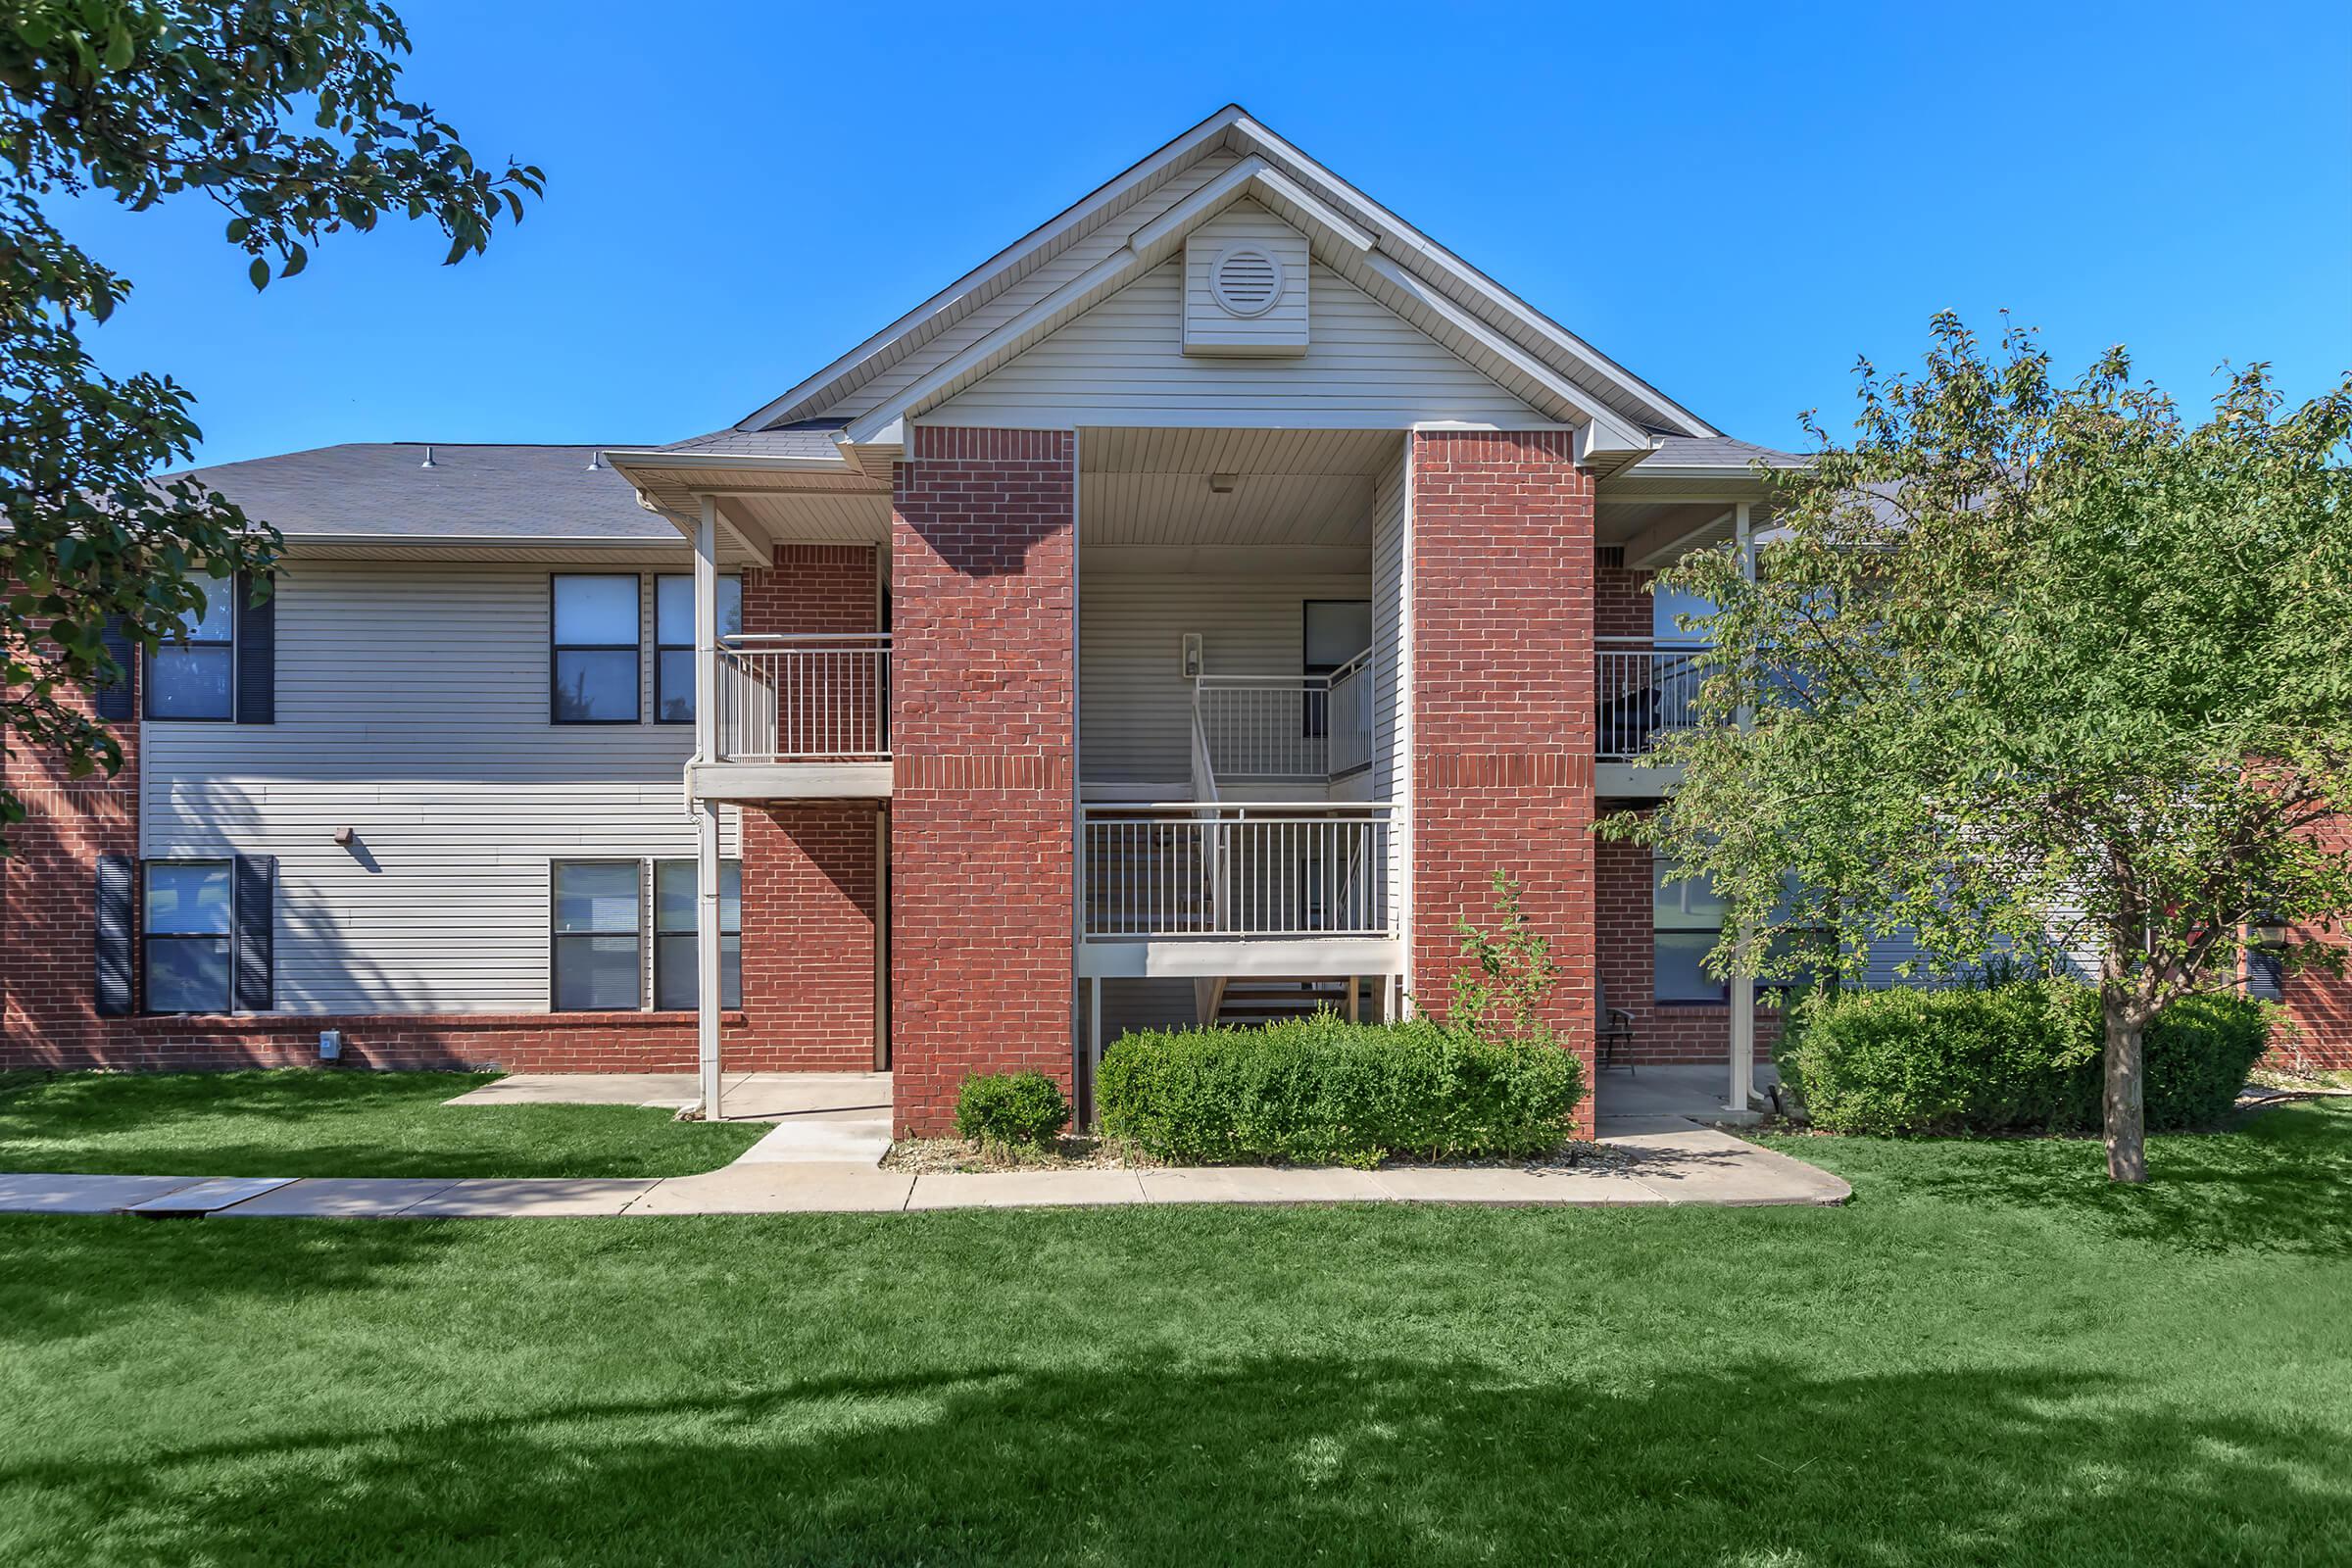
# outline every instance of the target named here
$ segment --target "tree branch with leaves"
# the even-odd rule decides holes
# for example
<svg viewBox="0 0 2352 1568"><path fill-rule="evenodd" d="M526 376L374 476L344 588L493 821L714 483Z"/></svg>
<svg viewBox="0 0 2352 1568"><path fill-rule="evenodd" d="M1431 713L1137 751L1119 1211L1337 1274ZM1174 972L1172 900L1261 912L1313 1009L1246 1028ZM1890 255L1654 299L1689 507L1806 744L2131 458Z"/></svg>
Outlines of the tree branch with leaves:
<svg viewBox="0 0 2352 1568"><path fill-rule="evenodd" d="M191 460L200 435L190 391L165 374L100 372L82 339L128 296L132 284L67 239L49 214L55 202L100 195L134 211L196 193L226 211L225 241L247 255L254 287L301 273L321 238L396 217L434 223L450 240L447 264L481 252L499 223L518 220L545 181L531 165L480 166L450 123L399 90L409 36L396 13L361 0L34 0L0 12L0 743L54 750L76 776L119 768L121 750L81 695L126 675L106 646L110 624L135 649L154 649L204 609L204 579L244 572L263 583L282 544L275 530L190 476L159 477ZM0 786L0 828L23 817L22 802Z"/></svg>
<svg viewBox="0 0 2352 1568"><path fill-rule="evenodd" d="M1611 817L1603 832L1651 844L1723 898L1727 933L1752 924L1764 979L1860 973L1874 942L1914 942L1928 973L1954 973L2004 947L2042 960L2094 952L2105 1018L2106 1144L2113 1177L2143 1181L2141 1032L2174 1000L2232 985L2259 927L2335 927L2352 914L2352 866L2323 833L2352 805L2352 379L2291 411L2262 364L2230 373L2207 417L2193 422L2113 350L2073 382L2058 380L2034 334L2012 328L1991 353L1954 318L1939 316L1921 370L1888 377L1862 364L1855 440L1822 447L1804 469L1767 472L1769 526L1753 582L1728 551L1693 555L1658 578L1716 607L1691 627L1715 644L1699 699L1705 725L1665 738L1651 760L1683 769L1681 783L1654 813ZM2289 961L2336 962L2332 949L2313 943ZM1828 934L1811 948L1774 939L1802 931ZM1729 937L1710 961L1728 973Z"/></svg>

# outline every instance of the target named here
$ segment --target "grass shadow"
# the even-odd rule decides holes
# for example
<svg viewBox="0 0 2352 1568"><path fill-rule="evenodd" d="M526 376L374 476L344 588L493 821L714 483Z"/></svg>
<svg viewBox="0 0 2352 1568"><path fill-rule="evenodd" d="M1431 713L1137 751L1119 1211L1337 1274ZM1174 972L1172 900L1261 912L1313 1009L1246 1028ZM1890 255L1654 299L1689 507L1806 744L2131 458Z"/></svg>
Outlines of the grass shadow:
<svg viewBox="0 0 2352 1568"><path fill-rule="evenodd" d="M2042 1214L2083 1232L2193 1253L2269 1252L2332 1257L2352 1257L2352 1105L2315 1102L2256 1111L2218 1133L2163 1135L2149 1139L2150 1182L2137 1188L2109 1181L2098 1139L1875 1139L1855 1137L1782 1137L1757 1140L1845 1176L1855 1186L1856 1201L1927 1199L1988 1211L2001 1209Z"/></svg>
<svg viewBox="0 0 2352 1568"><path fill-rule="evenodd" d="M2312 1561L2352 1517L2327 1444L2287 1415L2262 1421L2171 1407L2112 1379L2023 1369L2008 1377L1928 1371L1824 1378L1775 1366L1620 1386L1504 1375L1485 1363L1298 1352L1204 1361L1149 1355L1047 1367L1001 1365L765 1379L679 1397L550 1399L527 1408L451 1412L366 1431L335 1425L162 1449L132 1465L32 1457L0 1469L0 1490L25 1544L107 1560L496 1562L1385 1562L1443 1565L1573 1560L1799 1563Z"/></svg>
<svg viewBox="0 0 2352 1568"><path fill-rule="evenodd" d="M436 1177L653 1176L694 1174L726 1164L766 1131L758 1123L677 1123L666 1110L608 1105L447 1106L442 1102L498 1078L498 1074L280 1069L188 1074L20 1073L0 1075L0 1170L90 1174Z"/></svg>

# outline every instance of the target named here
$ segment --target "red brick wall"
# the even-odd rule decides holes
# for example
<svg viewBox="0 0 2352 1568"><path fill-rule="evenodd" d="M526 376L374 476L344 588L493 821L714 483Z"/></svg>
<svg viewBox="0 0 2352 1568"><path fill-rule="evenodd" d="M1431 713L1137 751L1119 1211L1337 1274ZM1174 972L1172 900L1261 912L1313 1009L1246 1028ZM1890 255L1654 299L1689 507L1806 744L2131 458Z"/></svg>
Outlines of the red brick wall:
<svg viewBox="0 0 2352 1568"><path fill-rule="evenodd" d="M1607 1005L1634 1015L1634 1041L1631 1049L1622 1049L1612 1061L1645 1065L1723 1062L1727 1059L1730 1040L1729 1007L1724 1004L1659 1004L1654 999L1654 935L1652 853L1646 846L1610 841L1597 845L1598 964ZM1768 1063L1782 1024L1777 1009L1757 1008L1755 1059Z"/></svg>
<svg viewBox="0 0 2352 1568"><path fill-rule="evenodd" d="M2352 932L2342 920L2326 927L2308 927L2296 932L2296 941L2343 951L2347 965L2340 974L2314 967L2291 969L2284 976L2281 998L2294 1031L2273 1054L2283 1064L2310 1070L2352 1070ZM2321 841L2339 853L2352 855L2352 819L2338 817L2321 836Z"/></svg>
<svg viewBox="0 0 2352 1568"><path fill-rule="evenodd" d="M1413 972L1418 1005L1443 1015L1450 978L1462 963L1456 919L1492 922L1492 873L1504 869L1521 882L1524 908L1547 939L1560 971L1553 1024L1590 1067L1592 1052L1594 917L1592 652L1594 556L1592 477L1574 466L1570 432L1445 432L1412 436L1413 615L1414 619ZM1579 1113L1590 1131L1591 1100Z"/></svg>
<svg viewBox="0 0 2352 1568"><path fill-rule="evenodd" d="M916 428L911 458L896 470L892 556L895 645L893 689L892 1021L896 1119L903 1129L929 1133L950 1124L956 1088L967 1071L1038 1069L1069 1086L1072 1060L1075 673L1074 436L1071 432Z"/></svg>
<svg viewBox="0 0 2352 1568"><path fill-rule="evenodd" d="M27 808L25 821L0 829L10 852L0 859L0 1063L37 1050L84 1051L118 1023L95 1013L95 869L99 856L137 854L138 728L135 720L113 727L124 757L119 773L74 779L52 753L23 745L12 732L0 726L0 775ZM86 697L76 704L89 712Z"/></svg>
<svg viewBox="0 0 2352 1568"><path fill-rule="evenodd" d="M1653 602L1646 588L1656 572L1617 566L1599 566L1595 573L1595 635L1606 637L1650 637L1653 627Z"/></svg>
<svg viewBox="0 0 2352 1568"><path fill-rule="evenodd" d="M874 1063L876 984L877 803L865 801L808 801L745 808L742 814L743 1000L748 1029L721 1050L725 1068L752 1070L870 1070Z"/></svg>
<svg viewBox="0 0 2352 1568"><path fill-rule="evenodd" d="M877 804L810 801L743 809L743 1001L748 1028L722 1050L725 1068L751 1070L868 1070L873 1066L876 1026ZM787 544L776 546L772 567L744 573L744 631L756 635L834 634L875 631L879 628L877 552L872 546ZM858 733L860 726L843 724L840 733Z"/></svg>

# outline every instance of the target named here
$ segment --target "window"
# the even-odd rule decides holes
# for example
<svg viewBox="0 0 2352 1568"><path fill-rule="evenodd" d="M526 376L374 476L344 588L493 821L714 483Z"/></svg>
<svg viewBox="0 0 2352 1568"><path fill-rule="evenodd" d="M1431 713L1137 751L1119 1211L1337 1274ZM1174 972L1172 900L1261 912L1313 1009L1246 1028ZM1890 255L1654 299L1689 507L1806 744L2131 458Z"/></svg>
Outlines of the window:
<svg viewBox="0 0 2352 1568"><path fill-rule="evenodd" d="M1656 1002L1723 1002L1728 996L1726 984L1705 974L1701 962L1719 942L1723 919L1723 906L1704 876L1685 881L1668 882L1675 863L1661 857L1653 861L1653 997Z"/></svg>
<svg viewBox="0 0 2352 1568"><path fill-rule="evenodd" d="M1675 862L1661 857L1654 858L1655 888L1653 899L1653 999L1658 1002L1727 1002L1729 985L1704 972L1703 959L1717 946L1723 927L1724 907L1705 876L1668 883ZM1782 928L1768 938L1770 959L1779 962L1812 943L1826 941L1828 933L1799 928ZM1800 982L1792 979L1759 979L1754 982L1759 995L1787 991ZM1783 898L1773 918L1785 921L1792 912L1794 884L1785 884Z"/></svg>
<svg viewBox="0 0 2352 1568"><path fill-rule="evenodd" d="M640 578L633 575L558 575L553 578L551 718L554 723L635 723L641 714L641 646Z"/></svg>
<svg viewBox="0 0 2352 1568"><path fill-rule="evenodd" d="M642 866L637 860L616 861L558 861L552 865L552 915L553 1005L556 1010L634 1010L643 1007Z"/></svg>
<svg viewBox="0 0 2352 1568"><path fill-rule="evenodd" d="M147 1011L163 1013L229 1011L231 1002L231 954L233 919L231 861L147 861L145 867L143 964Z"/></svg>
<svg viewBox="0 0 2352 1568"><path fill-rule="evenodd" d="M205 608L184 613L178 636L146 656L145 714L149 719L228 721L234 718L234 648L235 591L232 577L217 576L199 582Z"/></svg>
<svg viewBox="0 0 2352 1568"><path fill-rule="evenodd" d="M656 861L655 1006L660 1009L691 1010L699 1004L696 916L697 863L689 858ZM723 859L720 868L720 1003L725 1009L741 1007L740 862Z"/></svg>
<svg viewBox="0 0 2352 1568"><path fill-rule="evenodd" d="M656 580L657 722L691 723L695 718L694 648L695 644L694 578L689 575L660 575ZM718 634L721 640L742 635L742 580L736 576L720 576L714 585Z"/></svg>

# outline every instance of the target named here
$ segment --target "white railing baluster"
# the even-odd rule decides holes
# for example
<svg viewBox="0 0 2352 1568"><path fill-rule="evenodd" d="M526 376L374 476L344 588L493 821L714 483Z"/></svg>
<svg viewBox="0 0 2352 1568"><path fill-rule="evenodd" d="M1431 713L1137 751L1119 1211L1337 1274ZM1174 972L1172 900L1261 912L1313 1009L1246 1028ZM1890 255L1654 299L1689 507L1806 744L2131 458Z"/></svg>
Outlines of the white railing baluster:
<svg viewBox="0 0 2352 1568"><path fill-rule="evenodd" d="M1084 935L1090 938L1201 936L1388 936L1387 904L1372 878L1385 874L1393 808L1385 804L1311 802L1241 805L1211 801L1136 806L1082 806L1081 844L1086 887Z"/></svg>
<svg viewBox="0 0 2352 1568"><path fill-rule="evenodd" d="M1712 648L1702 643L1652 638L1605 637L1595 638L1595 755L1604 760L1630 760L1651 750L1658 736L1698 726L1697 697Z"/></svg>
<svg viewBox="0 0 2352 1568"><path fill-rule="evenodd" d="M889 633L735 637L717 651L718 751L721 760L739 761L879 759L888 757Z"/></svg>

